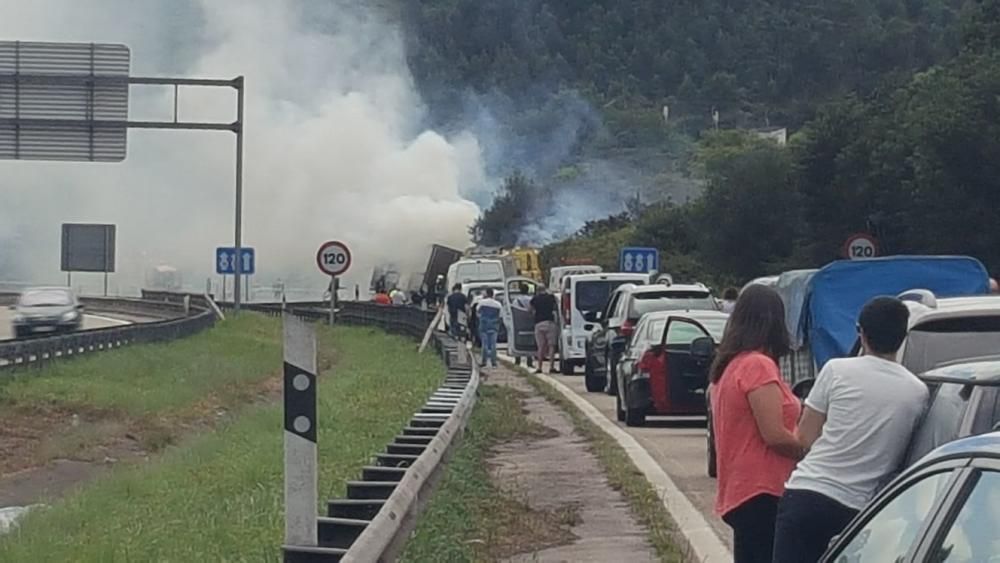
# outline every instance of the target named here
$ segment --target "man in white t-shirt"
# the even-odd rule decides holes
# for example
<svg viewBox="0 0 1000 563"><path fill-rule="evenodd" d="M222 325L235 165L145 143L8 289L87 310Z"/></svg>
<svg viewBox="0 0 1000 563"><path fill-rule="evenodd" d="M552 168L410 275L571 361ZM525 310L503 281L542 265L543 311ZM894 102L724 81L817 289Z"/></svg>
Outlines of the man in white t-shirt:
<svg viewBox="0 0 1000 563"><path fill-rule="evenodd" d="M896 361L896 354L906 336L909 313L902 301L889 297L878 297L867 303L860 314L857 324L865 356L831 360L823 367L805 403L797 434L801 443L808 451L788 480L785 493L779 503L775 534L774 563L813 563L819 560L832 538L843 530L901 464L915 427L926 408L929 393L926 385Z"/></svg>

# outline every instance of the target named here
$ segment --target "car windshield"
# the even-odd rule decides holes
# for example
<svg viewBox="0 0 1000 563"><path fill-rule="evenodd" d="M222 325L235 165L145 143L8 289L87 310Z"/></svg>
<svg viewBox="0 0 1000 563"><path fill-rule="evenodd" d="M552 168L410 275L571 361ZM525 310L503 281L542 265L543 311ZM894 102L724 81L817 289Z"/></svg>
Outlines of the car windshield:
<svg viewBox="0 0 1000 563"><path fill-rule="evenodd" d="M56 306L71 305L73 302L70 292L63 290L37 290L23 293L19 301L20 305L29 307L36 306Z"/></svg>
<svg viewBox="0 0 1000 563"><path fill-rule="evenodd" d="M708 292L690 292L665 291L661 292L646 292L633 294L629 318L638 318L647 313L657 311L682 310L718 310L715 301Z"/></svg>
<svg viewBox="0 0 1000 563"><path fill-rule="evenodd" d="M595 280L591 281L583 281L576 283L576 307L579 311L584 312L603 310L612 292L621 285L628 283L642 283L638 280Z"/></svg>
<svg viewBox="0 0 1000 563"><path fill-rule="evenodd" d="M979 357L986 351L1000 350L1000 317L976 317L974 318L962 318L934 321L920 325L909 332L901 360L902 364L913 373L923 373L950 362Z"/></svg>
<svg viewBox="0 0 1000 563"><path fill-rule="evenodd" d="M963 385L952 383L946 383L932 386L930 403L923 420L917 429L912 439L910 449L907 458L906 466L910 465L937 447L958 438L959 430L969 402L970 393L963 393Z"/></svg>

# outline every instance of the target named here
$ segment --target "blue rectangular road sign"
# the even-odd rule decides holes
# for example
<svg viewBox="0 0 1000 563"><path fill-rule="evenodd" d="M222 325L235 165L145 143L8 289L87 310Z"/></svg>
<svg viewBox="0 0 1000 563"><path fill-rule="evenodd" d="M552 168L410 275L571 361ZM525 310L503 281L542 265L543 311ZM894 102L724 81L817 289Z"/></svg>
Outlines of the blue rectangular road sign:
<svg viewBox="0 0 1000 563"><path fill-rule="evenodd" d="M230 275L236 273L236 255L235 248L231 247L218 247L216 250L216 274ZM242 274L251 275L255 273L255 253L253 248L247 247L241 247L241 256L242 262L240 266Z"/></svg>
<svg viewBox="0 0 1000 563"><path fill-rule="evenodd" d="M659 252L656 248L642 247L623 247L620 252L619 271L626 273L647 273L655 271L659 271Z"/></svg>

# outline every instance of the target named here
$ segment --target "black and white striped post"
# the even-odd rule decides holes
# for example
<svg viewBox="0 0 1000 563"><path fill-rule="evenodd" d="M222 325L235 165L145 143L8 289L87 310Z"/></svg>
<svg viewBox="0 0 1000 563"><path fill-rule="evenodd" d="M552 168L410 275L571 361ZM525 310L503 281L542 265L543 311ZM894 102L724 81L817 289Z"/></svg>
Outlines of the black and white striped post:
<svg viewBox="0 0 1000 563"><path fill-rule="evenodd" d="M317 402L316 385L317 363L316 342L314 328L297 317L286 313L283 317L284 336L284 448L285 536L285 546L317 547L317 433L316 422ZM285 561L295 560L286 548Z"/></svg>

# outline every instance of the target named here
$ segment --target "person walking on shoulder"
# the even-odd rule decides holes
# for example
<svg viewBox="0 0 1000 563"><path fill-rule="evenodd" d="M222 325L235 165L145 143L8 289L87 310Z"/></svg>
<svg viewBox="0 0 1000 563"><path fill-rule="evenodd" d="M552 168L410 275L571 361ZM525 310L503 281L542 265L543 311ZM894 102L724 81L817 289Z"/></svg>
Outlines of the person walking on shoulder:
<svg viewBox="0 0 1000 563"><path fill-rule="evenodd" d="M547 292L545 284L537 284L536 295L530 300L530 308L534 318L534 331L537 349L537 363L535 373L542 373L542 365L545 358L549 358L549 373L555 373L554 363L558 327L555 322L555 313L557 305L555 297Z"/></svg>
<svg viewBox="0 0 1000 563"><path fill-rule="evenodd" d="M467 296L463 293L461 284L454 284L452 293L447 297L446 304L449 316L449 321L448 326L450 335L455 338L460 338L459 325L459 313L465 312L468 302Z"/></svg>
<svg viewBox="0 0 1000 563"><path fill-rule="evenodd" d="M494 292L493 288L487 288L484 297L477 302L478 327L480 336L482 353L480 365L484 368L489 361L493 368L498 367L497 354L496 349L502 306L494 297Z"/></svg>
<svg viewBox="0 0 1000 563"><path fill-rule="evenodd" d="M926 406L929 394L926 385L896 361L896 354L907 334L909 311L899 299L879 296L866 304L859 315L858 329L864 356L830 360L822 369L806 400L797 438L809 450L788 481L777 515L774 563L813 563L819 560L832 538L843 530L901 464L914 429Z"/></svg>
<svg viewBox="0 0 1000 563"><path fill-rule="evenodd" d="M795 426L801 410L799 402L781 376L777 361L789 351L789 340L784 321L784 309L781 299L773 289L759 285L748 288L737 301L710 371L710 390L711 420L716 449L718 482L715 511L734 531L734 563L771 563L775 521L779 499L784 491L784 484L803 452L795 436Z"/></svg>

